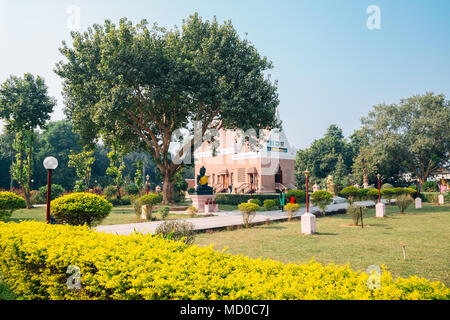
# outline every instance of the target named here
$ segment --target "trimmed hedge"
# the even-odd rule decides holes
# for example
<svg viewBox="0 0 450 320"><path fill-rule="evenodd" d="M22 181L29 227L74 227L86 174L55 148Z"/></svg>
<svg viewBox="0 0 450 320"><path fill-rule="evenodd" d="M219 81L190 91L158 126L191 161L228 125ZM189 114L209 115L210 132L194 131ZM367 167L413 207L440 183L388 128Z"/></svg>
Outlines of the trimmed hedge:
<svg viewBox="0 0 450 320"><path fill-rule="evenodd" d="M89 193L72 193L56 199L51 203L51 213L58 222L62 222L74 225L82 225L86 223L89 227L90 226L103 220L110 212L112 208L112 204L102 197L100 196Z"/></svg>
<svg viewBox="0 0 450 320"><path fill-rule="evenodd" d="M288 190L286 193L286 198L289 203L290 201L291 196L294 196L296 204L297 203L306 203L306 192L302 190Z"/></svg>
<svg viewBox="0 0 450 320"><path fill-rule="evenodd" d="M25 208L26 208L26 204L25 200L14 193L6 191L2 192L0 192L0 220L5 220L9 219L13 212L14 211L18 209Z"/></svg>
<svg viewBox="0 0 450 320"><path fill-rule="evenodd" d="M381 299L386 300L409 299L450 299L450 290L440 282L434 282L415 276L393 280L391 274L383 268L380 289L369 289L367 285L368 275L364 272L355 272L349 266L323 265L313 261L305 264L286 264L268 259L253 259L240 255L232 255L205 247L189 246L181 242L170 241L149 235L134 234L129 236L100 233L81 226L53 225L32 221L19 223L0 223L0 272L3 276L2 281L21 299L120 299L146 299L215 300L352 299ZM69 274L65 273L72 264L80 268L81 289L70 290L67 285Z"/></svg>
<svg viewBox="0 0 450 320"><path fill-rule="evenodd" d="M236 205L246 202L251 199L251 195L249 194L216 194L216 199L215 199L217 204ZM278 195L272 194L253 194L253 198L261 201L261 203L264 203L264 199L265 200L269 199L274 200L279 204L279 200Z"/></svg>

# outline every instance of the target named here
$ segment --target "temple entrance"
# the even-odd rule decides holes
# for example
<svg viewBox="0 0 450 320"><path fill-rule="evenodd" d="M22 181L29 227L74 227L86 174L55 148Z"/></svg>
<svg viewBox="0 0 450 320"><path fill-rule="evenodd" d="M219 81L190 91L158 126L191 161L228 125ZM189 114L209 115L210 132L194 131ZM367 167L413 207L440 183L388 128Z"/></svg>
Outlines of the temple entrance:
<svg viewBox="0 0 450 320"><path fill-rule="evenodd" d="M283 174L280 166L279 165L277 172L275 174L275 183L279 183L282 184L283 182Z"/></svg>

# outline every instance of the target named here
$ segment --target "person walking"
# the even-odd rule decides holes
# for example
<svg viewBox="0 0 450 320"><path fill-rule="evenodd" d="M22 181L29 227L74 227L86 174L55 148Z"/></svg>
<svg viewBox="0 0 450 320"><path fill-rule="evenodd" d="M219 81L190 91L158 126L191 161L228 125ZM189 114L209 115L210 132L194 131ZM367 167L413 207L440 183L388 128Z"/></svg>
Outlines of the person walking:
<svg viewBox="0 0 450 320"><path fill-rule="evenodd" d="M286 203L286 196L285 191L283 191L281 192L279 197L280 201L281 210L284 211L284 207Z"/></svg>
<svg viewBox="0 0 450 320"><path fill-rule="evenodd" d="M295 197L292 195L290 199L291 204L295 204Z"/></svg>

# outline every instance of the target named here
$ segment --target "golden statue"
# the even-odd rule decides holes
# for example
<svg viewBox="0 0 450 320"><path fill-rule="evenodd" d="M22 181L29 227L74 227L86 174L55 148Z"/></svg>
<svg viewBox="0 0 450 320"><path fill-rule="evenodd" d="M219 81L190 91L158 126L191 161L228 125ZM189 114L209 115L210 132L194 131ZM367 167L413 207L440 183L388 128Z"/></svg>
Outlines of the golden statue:
<svg viewBox="0 0 450 320"><path fill-rule="evenodd" d="M327 191L333 195L334 196L335 196L336 186L333 181L333 176L331 175L330 174L327 178Z"/></svg>

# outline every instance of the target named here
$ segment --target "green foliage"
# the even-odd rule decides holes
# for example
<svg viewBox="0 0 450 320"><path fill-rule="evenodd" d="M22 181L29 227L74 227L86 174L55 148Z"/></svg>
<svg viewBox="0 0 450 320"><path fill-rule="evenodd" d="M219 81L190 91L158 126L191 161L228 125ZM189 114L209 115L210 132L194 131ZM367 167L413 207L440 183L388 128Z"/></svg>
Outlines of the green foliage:
<svg viewBox="0 0 450 320"><path fill-rule="evenodd" d="M394 189L393 185L388 183L384 183L383 185L382 183L381 190L388 189Z"/></svg>
<svg viewBox="0 0 450 320"><path fill-rule="evenodd" d="M313 299L326 300L450 300L450 290L441 282L434 282L415 276L407 278L399 277L394 278L384 267L381 274L381 288L374 290L367 287L369 276L365 271L355 271L348 265L323 265L314 261L306 263L284 263L268 259L252 259L243 255L234 255L216 250L210 247L189 246L181 242L167 241L160 236L137 234L126 236L96 232L87 228L64 225L48 225L44 223L27 221L20 223L0 223L0 269L2 280L19 299L28 300L217 300L309 300ZM67 285L69 265L77 265L81 270L81 290L70 290ZM165 223L165 232L160 233L175 240L179 220ZM188 234L185 230L180 236Z"/></svg>
<svg viewBox="0 0 450 320"><path fill-rule="evenodd" d="M298 150L295 162L296 178L297 184L301 189L305 188L305 177L304 172L307 168L311 172L310 181L319 181L327 178L328 175L334 175L335 182L338 186L342 186L347 182L349 169L352 165L355 154L351 144L345 140L342 130L333 123L327 130L323 138L314 141L309 148L302 150Z"/></svg>
<svg viewBox="0 0 450 320"><path fill-rule="evenodd" d="M287 202L288 201L290 201L290 199L293 195L296 203L306 203L306 192L302 190L288 190L286 193Z"/></svg>
<svg viewBox="0 0 450 320"><path fill-rule="evenodd" d="M216 203L220 204L233 205L239 205L240 203L247 202L251 199L251 195L249 194L217 194L216 197ZM262 194L253 194L253 198L259 200L263 202L268 199L272 200L276 200L278 203L278 195Z"/></svg>
<svg viewBox="0 0 450 320"><path fill-rule="evenodd" d="M357 189L359 188L352 186L351 186L344 188L340 193L343 197L347 198L349 203L351 204L352 203L356 200L357 197L360 197L361 193L360 189Z"/></svg>
<svg viewBox="0 0 450 320"><path fill-rule="evenodd" d="M155 235L161 235L163 238L168 239L175 241L181 241L188 245L192 245L195 240L195 236L194 225L191 223L186 221L172 220L170 221L166 221L159 225L155 231Z"/></svg>
<svg viewBox="0 0 450 320"><path fill-rule="evenodd" d="M162 202L162 198L161 195L153 193L149 193L149 194L141 196L139 199L139 203L142 207L142 205L146 205L153 206Z"/></svg>
<svg viewBox="0 0 450 320"><path fill-rule="evenodd" d="M402 194L396 198L396 204L399 208L402 214L414 201L413 198L408 194Z"/></svg>
<svg viewBox="0 0 450 320"><path fill-rule="evenodd" d="M284 206L284 210L287 212L288 216L288 221L291 221L292 217L293 217L294 213L298 211L301 205L294 203L295 204L289 203Z"/></svg>
<svg viewBox="0 0 450 320"><path fill-rule="evenodd" d="M26 207L26 203L24 199L11 192L3 191L5 192L0 192L0 221L9 219L9 218L15 210L19 209L24 208Z"/></svg>
<svg viewBox="0 0 450 320"><path fill-rule="evenodd" d="M365 200L368 199L368 192L372 189L366 188L368 189L360 189L360 193L359 197L361 200Z"/></svg>
<svg viewBox="0 0 450 320"><path fill-rule="evenodd" d="M333 195L330 193L324 190L319 190L311 194L311 200L321 209L324 216L325 216L325 210L327 206L331 203L333 199Z"/></svg>
<svg viewBox="0 0 450 320"><path fill-rule="evenodd" d="M261 201L258 199L252 199L248 201L251 203L253 203L259 206L260 208L261 204Z"/></svg>
<svg viewBox="0 0 450 320"><path fill-rule="evenodd" d="M365 207L352 204L347 208L347 213L351 215L353 221L353 225L358 226L360 221L362 221L362 218L367 209Z"/></svg>
<svg viewBox="0 0 450 320"><path fill-rule="evenodd" d="M277 125L275 114L278 103L277 85L268 78L267 71L272 68L271 62L261 56L253 45L246 39L241 39L230 22L204 21L197 13L183 20L181 29L169 30L154 26L149 28L145 21L135 26L125 18L116 25L106 20L104 25L95 25L89 33L73 33L72 48L65 43L60 51L66 59L57 64L55 72L64 80L64 92L68 114L80 133L83 141L94 141L101 136L114 132L117 142L129 148L144 147L152 157L164 177L164 183L173 184L175 175L184 167L168 158L184 158L186 154L169 154L169 147L174 131L184 127L193 119L200 121L205 129L211 127L218 120L224 128L269 128ZM170 186L165 188L164 203L169 203L172 192ZM87 113L96 117L86 117Z"/></svg>
<svg viewBox="0 0 450 320"><path fill-rule="evenodd" d="M438 184L434 181L427 181L422 184L422 188L421 190L425 192L439 192L439 188Z"/></svg>
<svg viewBox="0 0 450 320"><path fill-rule="evenodd" d="M65 222L71 225L81 225L85 224L91 226L102 221L110 213L112 206L110 203L100 196L89 193L73 193L56 199L52 202L51 213L56 220L60 222Z"/></svg>
<svg viewBox="0 0 450 320"><path fill-rule="evenodd" d="M157 213L158 211L159 215L160 213L163 220L167 219L168 216L170 211L170 207L165 205L164 205L160 207L159 206Z"/></svg>
<svg viewBox="0 0 450 320"><path fill-rule="evenodd" d="M379 197L379 192L380 194L379 190L374 188L375 189L370 189L367 193L368 198L376 202L377 201Z"/></svg>
<svg viewBox="0 0 450 320"><path fill-rule="evenodd" d="M114 207L127 205L131 205L132 203L132 201L130 197L128 196L122 196L120 199L116 198L109 198L107 199Z"/></svg>
<svg viewBox="0 0 450 320"><path fill-rule="evenodd" d="M137 160L135 164L136 164L136 171L134 179L135 185L137 186L138 190L142 190L144 185L143 174L144 162L141 160Z"/></svg>
<svg viewBox="0 0 450 320"><path fill-rule="evenodd" d="M196 216L197 213L198 215L198 209L196 207L192 206L188 208L187 211L188 215L192 218Z"/></svg>
<svg viewBox="0 0 450 320"><path fill-rule="evenodd" d="M189 195L195 194L196 191L195 188L190 188L187 190Z"/></svg>
<svg viewBox="0 0 450 320"><path fill-rule="evenodd" d="M278 202L275 200L270 199L266 199L265 201L264 199L264 208L268 211L274 210L278 208Z"/></svg>
<svg viewBox="0 0 450 320"><path fill-rule="evenodd" d="M79 191L80 187L80 182L83 182L84 186L84 189L86 192L89 188L90 183L92 166L95 161L95 157L93 157L94 151L89 151L85 150L79 153L76 153L71 150L69 158L68 166L76 169L76 174L79 179L76 184Z"/></svg>
<svg viewBox="0 0 450 320"><path fill-rule="evenodd" d="M130 195L135 195L139 194L139 189L137 185L135 184L130 184L126 186L125 187L125 191Z"/></svg>
<svg viewBox="0 0 450 320"><path fill-rule="evenodd" d="M53 200L61 196L62 196L65 191L65 189L61 186L57 184L53 184L52 182L51 189L51 200ZM46 202L47 194L47 186L41 186L43 187L39 188L38 192L40 196L39 199L45 199L45 201L39 203L44 203Z"/></svg>
<svg viewBox="0 0 450 320"><path fill-rule="evenodd" d="M107 197L108 198L112 198L116 196L117 194L117 188L115 186L111 185L112 186L106 186L108 187L104 188L103 192Z"/></svg>
<svg viewBox="0 0 450 320"><path fill-rule="evenodd" d="M244 225L246 228L250 225L249 224L255 215L259 207L257 204L253 203L242 203L238 205L238 209L241 211L243 218Z"/></svg>

